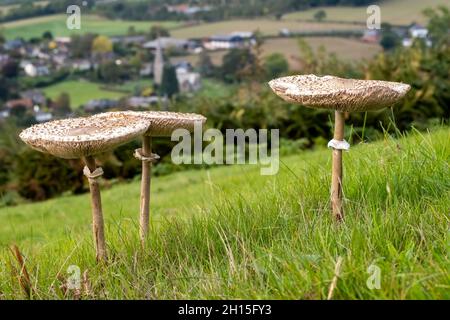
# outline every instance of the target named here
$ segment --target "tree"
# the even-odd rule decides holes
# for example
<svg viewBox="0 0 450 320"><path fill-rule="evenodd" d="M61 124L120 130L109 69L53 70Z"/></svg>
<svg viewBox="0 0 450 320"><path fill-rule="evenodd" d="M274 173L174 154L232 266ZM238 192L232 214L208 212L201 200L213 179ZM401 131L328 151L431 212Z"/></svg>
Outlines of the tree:
<svg viewBox="0 0 450 320"><path fill-rule="evenodd" d="M385 23L381 25L382 29L382 32L381 37L380 44L386 52L396 47L401 43L401 39L400 38L396 33L392 31L392 28L390 24L386 23Z"/></svg>
<svg viewBox="0 0 450 320"><path fill-rule="evenodd" d="M117 82L122 78L122 71L120 67L114 62L113 61L109 61L101 64L98 69L98 78L103 81L112 83Z"/></svg>
<svg viewBox="0 0 450 320"><path fill-rule="evenodd" d="M156 38L163 37L170 37L170 32L165 28L159 25L155 25L151 27L149 32L148 34L148 38L151 40L158 39Z"/></svg>
<svg viewBox="0 0 450 320"><path fill-rule="evenodd" d="M64 92L63 91L53 103L52 106L55 115L58 116L65 116L69 113L71 112L70 99L70 97L68 93Z"/></svg>
<svg viewBox="0 0 450 320"><path fill-rule="evenodd" d="M95 38L92 43L92 52L95 54L106 54L112 52L113 48L113 45L110 39L106 36L100 35Z"/></svg>
<svg viewBox="0 0 450 320"><path fill-rule="evenodd" d="M327 15L325 11L324 10L321 10L317 11L314 15L314 19L319 22L323 21L326 17Z"/></svg>
<svg viewBox="0 0 450 320"><path fill-rule="evenodd" d="M53 40L53 34L49 31L45 31L42 36L43 39L46 40Z"/></svg>
<svg viewBox="0 0 450 320"><path fill-rule="evenodd" d="M200 53L198 62L197 67L199 71L202 76L209 77L213 75L214 73L215 66L213 64L209 55L206 51L207 50L204 50Z"/></svg>
<svg viewBox="0 0 450 320"><path fill-rule="evenodd" d="M424 15L430 20L427 27L429 31L429 35L435 47L443 43L448 45L450 42L450 32L449 34L450 26L450 11L446 6L441 6L434 10L429 8L424 11Z"/></svg>
<svg viewBox="0 0 450 320"><path fill-rule="evenodd" d="M168 64L164 65L162 80L160 88L160 93L163 95L168 95L166 96L171 97L175 94L179 92L178 79L177 79L175 67L172 66Z"/></svg>
<svg viewBox="0 0 450 320"><path fill-rule="evenodd" d="M250 65L254 64L255 57L252 53L247 47L243 49L233 49L228 52L223 58L222 71L224 81L229 82L239 82L244 80Z"/></svg>
<svg viewBox="0 0 450 320"><path fill-rule="evenodd" d="M91 34L86 34L81 36L79 35L73 35L71 38L71 44L70 46L71 50L70 50L73 57L78 58L89 57L91 54L93 41L96 37L95 35Z"/></svg>
<svg viewBox="0 0 450 320"><path fill-rule="evenodd" d="M2 72L3 76L7 78L15 78L18 76L19 72L19 65L18 61L11 59L3 65Z"/></svg>
<svg viewBox="0 0 450 320"><path fill-rule="evenodd" d="M274 53L266 57L264 65L265 70L268 77L272 79L278 77L283 74L287 73L289 69L288 61L286 59L283 54L278 53Z"/></svg>

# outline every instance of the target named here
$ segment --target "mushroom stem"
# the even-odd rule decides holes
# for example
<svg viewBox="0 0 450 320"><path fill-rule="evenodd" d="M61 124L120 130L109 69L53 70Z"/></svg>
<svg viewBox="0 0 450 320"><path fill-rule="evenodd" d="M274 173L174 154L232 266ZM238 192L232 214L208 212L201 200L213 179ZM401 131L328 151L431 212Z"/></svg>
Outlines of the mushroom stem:
<svg viewBox="0 0 450 320"><path fill-rule="evenodd" d="M91 196L92 215L93 221L92 227L93 229L94 242L96 251L96 257L97 261L107 261L107 256L106 245L104 233L104 223L102 209L100 190L99 184L97 180L92 178L88 178ZM92 173L97 169L94 157L88 156L84 157L84 161L88 169Z"/></svg>
<svg viewBox="0 0 450 320"><path fill-rule="evenodd" d="M142 161L142 168L141 191L140 214L140 237L142 245L144 245L146 237L147 237L149 228L150 197L151 174L152 164L150 161ZM152 157L152 141L150 136L144 136L142 146L142 157Z"/></svg>
<svg viewBox="0 0 450 320"><path fill-rule="evenodd" d="M332 173L331 196L332 212L335 219L338 221L342 220L344 214L342 204L342 175L343 171L342 164L342 150L337 149L333 148L332 158ZM335 118L334 139L340 141L344 140L344 123L345 125L344 113L340 111L335 111Z"/></svg>

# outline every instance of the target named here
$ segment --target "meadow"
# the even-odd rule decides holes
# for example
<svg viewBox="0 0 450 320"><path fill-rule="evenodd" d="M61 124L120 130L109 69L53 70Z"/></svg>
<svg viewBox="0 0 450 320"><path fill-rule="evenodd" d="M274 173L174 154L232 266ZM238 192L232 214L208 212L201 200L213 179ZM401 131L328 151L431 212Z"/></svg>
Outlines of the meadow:
<svg viewBox="0 0 450 320"><path fill-rule="evenodd" d="M82 15L81 22L81 30L69 30L66 26L67 15L51 15L26 19L0 24L2 30L7 39L13 39L17 37L21 37L28 39L35 37L41 37L44 32L49 31L55 36L68 36L75 34L95 33L110 36L127 34L129 27L134 26L135 30L147 32L154 25L160 25L170 29L179 26L179 23L170 21L134 21L112 20L94 15Z"/></svg>
<svg viewBox="0 0 450 320"><path fill-rule="evenodd" d="M378 142L355 145L344 156L345 181L344 188L346 218L342 224L336 224L330 215L329 191L331 152L322 148L282 157L278 176L260 176L258 166L231 166L182 172L152 179L152 212L151 233L144 249L139 246L137 221L139 201L139 181L118 185L102 192L110 256L109 265L96 265L90 229L89 195L65 196L44 202L0 209L0 299L17 299L27 297L19 282L16 262L8 247L16 243L24 255L33 299L63 298L70 299L178 299L226 298L247 299L326 299L333 278L337 276L337 285L331 295L333 299L450 299L449 251L450 247L449 215L450 209L450 127L441 127L426 133L413 132L406 136L386 136ZM67 290L66 282L74 265L81 269L81 290ZM374 267L380 268L380 289L369 289L366 283ZM335 269L338 259L343 262L336 276Z"/></svg>
<svg viewBox="0 0 450 320"><path fill-rule="evenodd" d="M421 23L426 23L427 19L422 15L422 11L429 7L435 7L440 5L449 7L449 0L429 0L425 1L421 0L386 0L384 1L377 1L375 4L379 5L381 9L381 18L382 22L387 22L396 25L407 25L414 22ZM367 19L368 15L366 11L367 6L362 6L360 7L320 7L303 11L290 13L283 16L283 20L313 20L316 12L322 9L326 12L327 16L323 21L333 21L352 22L365 23Z"/></svg>
<svg viewBox="0 0 450 320"><path fill-rule="evenodd" d="M127 93L121 92L111 91L102 89L102 84L93 83L88 81L80 80L68 80L46 87L42 90L46 96L52 99L56 99L60 94L64 92L69 94L71 103L71 107L75 109L93 99L118 99L122 97L127 95Z"/></svg>

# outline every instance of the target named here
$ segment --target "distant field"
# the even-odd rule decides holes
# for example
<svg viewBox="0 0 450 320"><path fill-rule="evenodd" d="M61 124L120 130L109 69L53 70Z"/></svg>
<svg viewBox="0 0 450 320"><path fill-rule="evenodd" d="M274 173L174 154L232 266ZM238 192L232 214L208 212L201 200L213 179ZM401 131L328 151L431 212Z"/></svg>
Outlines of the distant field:
<svg viewBox="0 0 450 320"><path fill-rule="evenodd" d="M100 88L101 85L94 83L86 81L66 81L44 88L43 90L46 95L50 98L54 98L58 97L61 93L65 92L69 94L71 99L71 107L75 109L80 106L92 99L117 99L122 97L126 95L125 93L109 91L104 90Z"/></svg>
<svg viewBox="0 0 450 320"><path fill-rule="evenodd" d="M170 21L161 22L110 20L98 16L90 15L82 16L81 25L81 30L69 30L66 26L66 15L51 15L48 16L26 19L3 24L0 24L0 28L4 29L5 36L9 39L13 39L17 37L29 38L41 36L45 31L51 31L56 36L67 36L73 34L96 33L110 36L117 35L126 34L130 26L134 26L137 31L148 31L152 25L161 25L169 29L179 25L179 23Z"/></svg>
<svg viewBox="0 0 450 320"><path fill-rule="evenodd" d="M333 23L320 23L308 22L286 21L280 21L268 19L250 19L246 20L234 20L202 24L173 30L171 33L174 37L185 38L195 37L196 38L206 37L217 34L225 34L236 31L253 31L258 30L265 35L278 35L280 30L284 28L299 31L312 31L335 30L350 30L361 29L361 26L349 24Z"/></svg>
<svg viewBox="0 0 450 320"><path fill-rule="evenodd" d="M425 8L434 7L441 5L450 6L450 0L444 0L386 0L384 1L377 1L381 9L381 16L382 22L388 22L394 24L408 24L414 22L426 23L426 19L422 14L422 12ZM320 9L324 9L327 15L326 20L335 21L354 22L365 22L367 18L366 6L360 7L326 7L307 10L288 14L283 17L283 20L287 21L300 20L308 20L313 19L314 14Z"/></svg>
<svg viewBox="0 0 450 320"><path fill-rule="evenodd" d="M368 44L355 39L332 37L305 37L304 40L311 45L314 50L317 50L320 46L324 46L328 52L336 53L339 58L343 60L355 60L368 59L372 57L377 53L381 51L381 47L376 44ZM271 39L266 41L263 46L263 57L275 53L282 53L288 59L291 69L296 70L299 68L299 64L296 58L299 57L300 53L297 39L289 38L281 38L277 39ZM226 54L226 51L216 51L210 52L210 56L214 65L221 65L223 56ZM190 56L171 58L172 62L177 62L185 60L190 62L191 64L196 65L198 61L198 55L188 55Z"/></svg>
<svg viewBox="0 0 450 320"><path fill-rule="evenodd" d="M10 10L19 8L21 6L18 4L13 4L9 5L0 5L0 14L7 14ZM39 6L43 6L47 5L49 1L37 1L33 3L35 4L33 5Z"/></svg>

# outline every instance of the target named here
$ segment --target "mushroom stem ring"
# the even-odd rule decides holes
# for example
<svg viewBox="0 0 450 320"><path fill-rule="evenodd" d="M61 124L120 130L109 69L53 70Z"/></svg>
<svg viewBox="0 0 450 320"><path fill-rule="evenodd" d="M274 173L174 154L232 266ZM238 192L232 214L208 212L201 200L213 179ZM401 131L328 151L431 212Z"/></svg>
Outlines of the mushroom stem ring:
<svg viewBox="0 0 450 320"><path fill-rule="evenodd" d="M102 168L100 167L96 168L95 171L91 172L89 168L86 165L83 170L83 174L89 179L87 180L95 180L103 176L104 172Z"/></svg>
<svg viewBox="0 0 450 320"><path fill-rule="evenodd" d="M135 150L134 157L139 160L145 162L156 163L160 158L159 154L151 153L150 156L144 156L143 153L142 148L140 148Z"/></svg>

